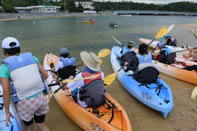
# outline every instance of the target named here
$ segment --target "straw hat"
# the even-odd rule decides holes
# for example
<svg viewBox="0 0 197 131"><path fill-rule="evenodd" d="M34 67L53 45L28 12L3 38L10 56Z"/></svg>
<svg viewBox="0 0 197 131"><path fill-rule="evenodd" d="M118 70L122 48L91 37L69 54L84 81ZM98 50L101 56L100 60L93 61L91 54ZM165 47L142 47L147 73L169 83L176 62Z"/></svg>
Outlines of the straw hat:
<svg viewBox="0 0 197 131"><path fill-rule="evenodd" d="M80 54L81 59L88 68L94 71L96 71L96 72L101 70L99 63L99 59L97 55L92 52L89 53L85 51L81 51Z"/></svg>

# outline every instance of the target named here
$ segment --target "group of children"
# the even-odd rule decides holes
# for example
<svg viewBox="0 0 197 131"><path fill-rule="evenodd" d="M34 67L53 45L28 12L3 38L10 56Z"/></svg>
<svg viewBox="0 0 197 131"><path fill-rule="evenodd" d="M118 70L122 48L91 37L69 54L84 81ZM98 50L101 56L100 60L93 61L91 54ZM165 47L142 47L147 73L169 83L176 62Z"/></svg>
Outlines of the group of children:
<svg viewBox="0 0 197 131"><path fill-rule="evenodd" d="M3 95L6 114L6 121L7 127L10 120L11 114L9 109L10 101L11 87L15 89L19 100L17 104L17 108L20 119L22 120L25 126L25 130L33 130L33 121L35 121L39 128L44 131L49 131L49 128L44 124L45 116L49 109L46 98L46 96L43 92L46 88L43 82L48 76L48 74L40 63L38 59L30 53L24 53L20 54L20 46L19 42L16 38L8 37L2 40L2 46L3 52L7 58L2 61L2 65L0 67L0 74L1 82L3 89ZM130 41L127 46L123 49L119 58L121 65L124 66L124 70L129 74L127 75L133 75L137 72L141 71L147 67L153 67L152 63L152 59L157 59L161 62L168 64L173 63L168 56L173 57L175 56L170 56L171 52L166 45L174 45L175 47L175 39L174 39L166 35L166 44L160 42L156 45L159 50L159 53L148 53L148 46L145 44L140 44L138 49L138 53L136 54L136 50L133 48L134 42ZM87 103L86 99L81 92L91 83L95 80L104 80L104 74L101 70L98 57L95 53L83 51L80 53L80 57L83 63L82 71L76 75L75 69L70 73L68 79L72 78L79 79L92 76L97 76L90 79L77 81L75 82L69 83L62 89L71 91L73 99L83 107L88 107L94 103ZM62 72L67 69L67 70L71 71L71 67L75 67L75 58L70 56L67 48L62 48L60 51L60 59L56 66L53 70L55 72ZM102 85L101 94L93 92L87 95L94 95L91 97L96 97L100 100L96 106L103 102L105 98L103 98L104 92L104 85ZM197 52L191 49L189 55L184 57L192 57L197 58Z"/></svg>

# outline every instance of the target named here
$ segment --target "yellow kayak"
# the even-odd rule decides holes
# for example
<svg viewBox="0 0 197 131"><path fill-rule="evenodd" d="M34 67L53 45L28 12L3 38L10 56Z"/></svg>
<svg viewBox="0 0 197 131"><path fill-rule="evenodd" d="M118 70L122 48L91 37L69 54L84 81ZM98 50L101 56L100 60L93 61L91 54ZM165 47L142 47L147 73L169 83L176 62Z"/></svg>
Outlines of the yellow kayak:
<svg viewBox="0 0 197 131"><path fill-rule="evenodd" d="M83 21L83 23L88 24L96 23L96 21L91 21L87 20L89 21Z"/></svg>
<svg viewBox="0 0 197 131"><path fill-rule="evenodd" d="M57 102L64 112L77 124L84 130L89 131L132 131L131 124L127 115L125 111L121 105L114 99L108 94L106 92L106 96L115 106L115 108L105 108L108 106L102 106L98 107L99 113L100 114L93 113L92 108L84 108L75 102L71 96L67 95L66 94L63 90L59 90L58 92L54 94L54 96ZM46 54L44 60L44 68L47 70L51 69L50 68L50 64L52 63L56 66L57 63L59 59L60 58L52 54ZM47 80L48 84L50 84L54 82L53 76L52 78L53 73L49 72L48 71L49 77ZM58 86L54 86L53 88L52 86L52 91L54 91L60 87Z"/></svg>

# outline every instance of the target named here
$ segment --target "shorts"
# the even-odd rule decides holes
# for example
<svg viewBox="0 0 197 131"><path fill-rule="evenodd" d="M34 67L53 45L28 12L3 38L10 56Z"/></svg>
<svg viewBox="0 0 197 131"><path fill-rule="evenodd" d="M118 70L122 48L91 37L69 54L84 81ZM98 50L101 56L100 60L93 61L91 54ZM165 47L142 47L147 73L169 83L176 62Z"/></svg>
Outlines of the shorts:
<svg viewBox="0 0 197 131"><path fill-rule="evenodd" d="M49 109L46 96L42 93L38 95L33 98L28 98L21 100L20 99L18 103L17 104L17 109L19 117L22 120L28 122L32 120L34 116L41 116L46 114L49 110Z"/></svg>
<svg viewBox="0 0 197 131"><path fill-rule="evenodd" d="M45 119L45 115L38 116L34 115L34 119L36 123L43 123ZM32 125L33 121L33 117L30 121L26 121L22 120L24 125L27 126L28 126Z"/></svg>

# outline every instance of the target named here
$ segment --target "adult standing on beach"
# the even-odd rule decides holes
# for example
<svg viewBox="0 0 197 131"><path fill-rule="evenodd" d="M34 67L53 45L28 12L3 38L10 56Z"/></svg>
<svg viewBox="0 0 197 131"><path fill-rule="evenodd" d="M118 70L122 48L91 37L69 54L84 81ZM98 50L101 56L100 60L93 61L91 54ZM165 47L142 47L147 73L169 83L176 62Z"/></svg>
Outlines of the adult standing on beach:
<svg viewBox="0 0 197 131"><path fill-rule="evenodd" d="M10 121L10 117L13 117L9 110L10 100L11 86L16 89L17 96L19 100L17 104L17 109L19 117L22 121L23 122L25 127L25 131L32 131L34 126L33 121L34 120L38 126L42 131L49 131L49 128L44 124L45 116L45 115L49 110L45 94L43 94L44 88L45 90L43 81L48 77L47 73L39 62L38 58L34 57L30 52L26 53L20 54L20 47L19 42L16 38L10 37L6 37L8 38L3 39L2 44L3 53L8 57L6 59L2 61L2 65L0 67L0 76L3 89L3 96L6 114L6 123L7 127ZM12 84L12 86L10 82L14 83Z"/></svg>

